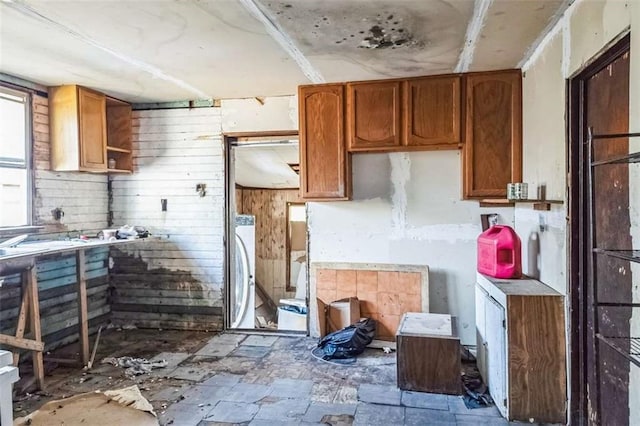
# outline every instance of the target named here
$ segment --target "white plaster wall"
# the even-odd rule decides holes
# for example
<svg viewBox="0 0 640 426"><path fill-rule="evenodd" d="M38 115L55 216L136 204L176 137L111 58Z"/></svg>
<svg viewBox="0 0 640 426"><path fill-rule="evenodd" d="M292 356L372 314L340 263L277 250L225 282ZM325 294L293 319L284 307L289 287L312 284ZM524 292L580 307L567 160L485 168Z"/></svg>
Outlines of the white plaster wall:
<svg viewBox="0 0 640 426"><path fill-rule="evenodd" d="M353 201L309 203L310 262L360 262L428 265L430 270L430 312L449 313L459 317L461 339L464 344L475 345L475 316L474 289L476 265L476 238L481 232L480 213L500 213L500 223L513 225L513 208L480 208L477 201L461 201L461 167L459 150L387 154L361 154L353 156Z"/></svg>
<svg viewBox="0 0 640 426"><path fill-rule="evenodd" d="M640 73L640 30L634 31L640 24L640 2L578 0L570 7L523 68L526 74L523 83L523 143L524 181L535 184L546 183L548 198L566 199L564 188L566 187L566 113L565 80L578 72L630 26L632 30L631 52L630 131L640 132L640 79L636 78ZM515 212L516 231L522 236L536 230L541 216L549 226L550 231L540 234L541 250L540 268L542 281L564 294L568 293L566 270L567 253L565 216L567 209L566 203L561 206L554 206L550 212L537 212L518 206ZM633 244L637 249L640 245L640 170L637 165L630 168L630 201ZM632 366L630 378L630 424L640 424L640 369ZM640 268L635 264L632 268L634 288L634 300L640 300ZM631 334L640 336L640 309L635 309L631 324ZM527 255L525 245L522 255Z"/></svg>
<svg viewBox="0 0 640 426"><path fill-rule="evenodd" d="M297 96L283 96L279 97L254 98L221 100L222 128L223 132L243 132L262 131L285 130L298 130L298 124L297 101Z"/></svg>
<svg viewBox="0 0 640 426"><path fill-rule="evenodd" d="M518 204L515 209L515 218L516 230L523 241L524 272L531 273L532 269L528 263L529 241L533 233L537 233L540 249L539 267L540 280L563 294L567 294L566 267L567 248L566 243L566 188L565 81L562 74L563 39L561 33L557 33L549 42L546 48L531 67L525 70L523 81L523 181L529 184L530 196L535 196L540 185L546 186L546 199L564 200L565 204L552 206L552 211L546 212L532 210L532 204ZM547 231L540 232L540 222L547 226Z"/></svg>

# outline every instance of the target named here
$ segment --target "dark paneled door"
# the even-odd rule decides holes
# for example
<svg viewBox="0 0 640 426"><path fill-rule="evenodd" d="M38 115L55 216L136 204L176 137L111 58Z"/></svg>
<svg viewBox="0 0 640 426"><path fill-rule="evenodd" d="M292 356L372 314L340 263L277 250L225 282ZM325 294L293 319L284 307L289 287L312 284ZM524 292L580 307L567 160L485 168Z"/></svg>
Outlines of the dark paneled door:
<svg viewBox="0 0 640 426"><path fill-rule="evenodd" d="M637 367L596 336L610 336L625 345L624 341L630 334L631 307L620 305L632 302L632 272L629 260L594 253L594 248L608 250L629 250L633 248L630 232L631 218L629 187L629 164L590 165L588 155L588 128L596 135L629 133L629 73L630 67L629 36L619 42L570 82L570 174L571 260L572 340L571 344L572 380L572 395L571 414L573 424L629 425L629 383L630 369ZM629 154L629 138L593 140L593 162Z"/></svg>

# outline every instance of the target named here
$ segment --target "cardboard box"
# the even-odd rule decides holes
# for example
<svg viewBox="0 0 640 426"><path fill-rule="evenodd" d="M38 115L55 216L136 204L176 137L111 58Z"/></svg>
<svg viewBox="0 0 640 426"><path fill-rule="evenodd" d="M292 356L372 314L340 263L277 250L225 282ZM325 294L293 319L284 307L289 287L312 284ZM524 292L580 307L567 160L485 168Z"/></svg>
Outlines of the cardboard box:
<svg viewBox="0 0 640 426"><path fill-rule="evenodd" d="M328 303L328 304L320 299L317 299L318 309L318 320L320 331L320 337L324 337L325 335L356 323L360 318L360 305L359 301L355 296L338 300Z"/></svg>

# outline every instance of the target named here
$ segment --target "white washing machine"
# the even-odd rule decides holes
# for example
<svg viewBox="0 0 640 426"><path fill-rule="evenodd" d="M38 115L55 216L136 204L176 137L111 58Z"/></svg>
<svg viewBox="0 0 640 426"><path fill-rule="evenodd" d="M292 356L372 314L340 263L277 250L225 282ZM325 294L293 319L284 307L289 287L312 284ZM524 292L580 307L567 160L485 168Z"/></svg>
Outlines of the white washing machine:
<svg viewBox="0 0 640 426"><path fill-rule="evenodd" d="M231 328L248 329L255 329L255 216L251 215L236 215L235 224L235 272L231 287L231 304L232 308L231 317Z"/></svg>

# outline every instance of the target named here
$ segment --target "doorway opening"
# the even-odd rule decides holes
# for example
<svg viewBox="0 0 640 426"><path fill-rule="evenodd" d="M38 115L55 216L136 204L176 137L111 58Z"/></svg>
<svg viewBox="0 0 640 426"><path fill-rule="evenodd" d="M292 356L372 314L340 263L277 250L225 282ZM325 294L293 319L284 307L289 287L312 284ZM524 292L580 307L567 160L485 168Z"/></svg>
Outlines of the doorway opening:
<svg viewBox="0 0 640 426"><path fill-rule="evenodd" d="M225 299L227 307L225 329L308 333L308 311L307 233L306 206L299 196L299 156L297 132L278 132L270 135L266 133L225 136L226 192L227 196L225 220L227 225Z"/></svg>
<svg viewBox="0 0 640 426"><path fill-rule="evenodd" d="M631 425L629 405L634 387L633 377L639 375L633 368L640 368L640 337L636 337L640 328L640 302L633 289L639 270L638 241L632 238L633 222L637 220L637 196L640 192L635 176L640 176L640 163L628 160L632 151L639 151L629 137L630 37L628 33L569 81L569 126L570 252L571 340L571 420L573 424Z"/></svg>

